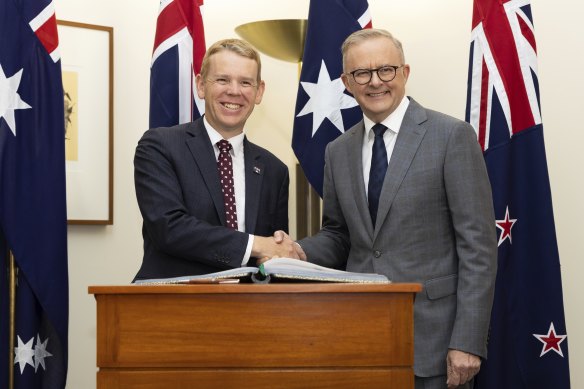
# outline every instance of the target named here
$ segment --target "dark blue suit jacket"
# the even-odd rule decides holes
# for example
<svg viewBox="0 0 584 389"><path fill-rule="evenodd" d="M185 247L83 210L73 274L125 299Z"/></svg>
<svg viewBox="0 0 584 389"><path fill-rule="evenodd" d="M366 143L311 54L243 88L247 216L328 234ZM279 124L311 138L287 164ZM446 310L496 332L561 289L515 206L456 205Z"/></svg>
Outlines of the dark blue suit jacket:
<svg viewBox="0 0 584 389"><path fill-rule="evenodd" d="M288 194L289 178L287 166L268 151L244 139L245 179L245 214L246 234L225 227L225 214L217 164L213 149L202 119L169 128L157 128L148 130L139 141L134 158L136 194L143 221L144 258L136 279L169 277L210 273L240 266L248 241L248 234L270 236L277 230L288 231Z"/></svg>

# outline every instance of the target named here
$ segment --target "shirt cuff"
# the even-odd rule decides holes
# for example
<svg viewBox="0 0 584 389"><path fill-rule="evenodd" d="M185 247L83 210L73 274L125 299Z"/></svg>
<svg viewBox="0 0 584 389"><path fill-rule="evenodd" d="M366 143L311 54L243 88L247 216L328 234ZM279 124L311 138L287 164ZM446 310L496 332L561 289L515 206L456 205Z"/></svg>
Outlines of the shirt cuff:
<svg viewBox="0 0 584 389"><path fill-rule="evenodd" d="M247 266L248 263L251 255L252 248L254 241L254 235L249 234L248 243L246 249L241 265L242 267Z"/></svg>

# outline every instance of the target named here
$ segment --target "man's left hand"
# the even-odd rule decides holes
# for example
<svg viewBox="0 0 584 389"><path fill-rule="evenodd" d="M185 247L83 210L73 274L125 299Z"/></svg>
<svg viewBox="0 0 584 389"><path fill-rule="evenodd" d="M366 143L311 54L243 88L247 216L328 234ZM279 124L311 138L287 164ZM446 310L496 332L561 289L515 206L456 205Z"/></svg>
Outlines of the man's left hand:
<svg viewBox="0 0 584 389"><path fill-rule="evenodd" d="M450 349L447 355L447 384L449 389L455 388L466 383L472 379L480 370L481 360L478 356L458 350Z"/></svg>

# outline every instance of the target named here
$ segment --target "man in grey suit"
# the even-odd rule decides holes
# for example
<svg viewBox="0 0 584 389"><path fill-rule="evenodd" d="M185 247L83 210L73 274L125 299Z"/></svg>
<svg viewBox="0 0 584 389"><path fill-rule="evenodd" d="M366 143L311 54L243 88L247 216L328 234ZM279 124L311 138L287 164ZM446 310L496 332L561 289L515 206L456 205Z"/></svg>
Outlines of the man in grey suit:
<svg viewBox="0 0 584 389"><path fill-rule="evenodd" d="M288 230L288 168L268 151L248 141L243 132L244 126L255 105L261 102L265 86L261 78L261 66L259 53L245 42L234 38L217 42L208 49L203 60L201 72L196 78L198 94L205 102L205 115L196 121L168 128L149 129L138 143L134 159L136 196L143 219L144 256L142 266L134 279L162 278L210 273L255 263L250 258L270 258L274 256L294 256L291 245L280 246L271 238L275 230Z"/></svg>
<svg viewBox="0 0 584 389"><path fill-rule="evenodd" d="M423 284L423 291L417 295L414 308L415 344L415 389L470 388L485 356L497 263L497 244L491 190L482 154L472 127L467 123L423 107L405 94L405 85L411 69L405 62L401 43L385 30L365 29L352 34L343 44L343 82L362 108L365 119L328 145L325 155L325 168L322 230L314 236L299 241L298 252L304 251L309 261L330 267L345 268L350 271L385 274L393 282L415 282ZM288 236L277 232L277 241L289 241Z"/></svg>

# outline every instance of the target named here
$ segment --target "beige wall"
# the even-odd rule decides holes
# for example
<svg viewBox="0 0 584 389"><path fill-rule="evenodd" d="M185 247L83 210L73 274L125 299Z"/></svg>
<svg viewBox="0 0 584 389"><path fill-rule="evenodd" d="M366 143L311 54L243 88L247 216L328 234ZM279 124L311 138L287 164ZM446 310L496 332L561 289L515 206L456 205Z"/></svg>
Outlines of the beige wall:
<svg viewBox="0 0 584 389"><path fill-rule="evenodd" d="M141 263L141 221L134 194L132 160L135 145L148 124L149 65L158 6L158 0L56 0L58 19L110 26L114 26L115 46L115 170L115 224L111 226L69 226L70 309L70 339L69 388L95 388L95 302L87 293L87 285L128 283ZM579 111L584 100L584 54L572 45L581 36L579 15L584 14L584 4L571 0L532 0L539 54L539 70L546 141L563 275L563 287L570 347L572 387L584 387L584 371L576 367L584 365L584 334L578 330L584 326L584 314L578 308L577 297L584 289L578 277L584 269L578 253L582 251L584 214L584 185L579 171L584 164L584 158L579 150L584 141L584 132L579 119L571 121L568 115ZM464 114L472 2L456 0L415 0L403 1L369 0L374 26L388 28L403 41L412 72L408 86L410 94L423 104L461 118ZM265 57L263 76L267 84L265 99L250 118L248 135L254 141L272 150L291 167L296 161L290 149L292 119L296 92L297 66ZM206 0L204 17L207 42L235 35L233 28L239 24L264 19L307 18L309 0ZM291 212L294 197L291 190Z"/></svg>

